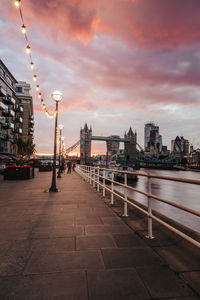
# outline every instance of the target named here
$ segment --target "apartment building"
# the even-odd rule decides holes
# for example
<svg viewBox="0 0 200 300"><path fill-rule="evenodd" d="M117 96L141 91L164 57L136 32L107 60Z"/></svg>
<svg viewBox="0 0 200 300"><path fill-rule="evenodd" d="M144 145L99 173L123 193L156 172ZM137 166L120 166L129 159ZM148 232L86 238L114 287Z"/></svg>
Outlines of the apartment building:
<svg viewBox="0 0 200 300"><path fill-rule="evenodd" d="M10 154L17 155L17 142L18 138L22 138L24 140L33 139L33 128L34 124L33 117L33 106L32 101L31 90L30 85L24 82L18 82L5 65L0 59L0 153ZM16 92L16 88L19 90Z"/></svg>

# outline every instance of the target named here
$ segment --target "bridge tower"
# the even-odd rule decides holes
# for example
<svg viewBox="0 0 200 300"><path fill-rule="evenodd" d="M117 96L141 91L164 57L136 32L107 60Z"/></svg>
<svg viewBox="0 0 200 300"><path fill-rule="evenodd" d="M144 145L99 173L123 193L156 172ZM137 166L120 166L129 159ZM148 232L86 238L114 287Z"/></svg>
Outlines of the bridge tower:
<svg viewBox="0 0 200 300"><path fill-rule="evenodd" d="M134 134L131 127L130 128L127 134L125 131L124 138L131 140L124 143L124 151L125 159L127 164L131 164L136 162L136 149L137 139L137 135L136 130Z"/></svg>
<svg viewBox="0 0 200 300"><path fill-rule="evenodd" d="M86 122L85 125L83 129L81 127L80 134L80 163L83 164L90 164L91 148L92 130L91 126L90 129L88 127Z"/></svg>

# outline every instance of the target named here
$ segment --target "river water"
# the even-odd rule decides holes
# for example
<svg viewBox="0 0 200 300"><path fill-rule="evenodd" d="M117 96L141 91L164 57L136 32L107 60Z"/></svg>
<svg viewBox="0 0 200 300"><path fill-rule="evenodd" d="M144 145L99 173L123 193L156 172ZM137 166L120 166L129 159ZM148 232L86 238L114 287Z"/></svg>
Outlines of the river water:
<svg viewBox="0 0 200 300"><path fill-rule="evenodd" d="M187 207L195 210L200 211L200 185L189 184L169 181L158 179L151 179L151 183L152 193L165 199L170 201L175 202ZM200 233L200 218L196 216L154 199L151 199L152 203L152 209L159 212L168 217ZM200 172L186 171L157 170L153 169L141 169L140 172L143 173L149 173L157 175L190 179L200 180ZM133 199L147 206L147 197L134 191L128 190L127 193L128 197ZM138 181L133 183L128 184L138 189L143 191L147 191L147 178L142 176L138 176ZM115 190L123 193L123 187L115 186Z"/></svg>

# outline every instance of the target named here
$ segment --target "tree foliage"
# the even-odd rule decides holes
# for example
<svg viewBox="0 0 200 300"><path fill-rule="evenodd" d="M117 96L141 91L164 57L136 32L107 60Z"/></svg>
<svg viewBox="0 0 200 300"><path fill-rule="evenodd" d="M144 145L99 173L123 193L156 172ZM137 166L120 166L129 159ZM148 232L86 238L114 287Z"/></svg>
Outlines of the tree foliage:
<svg viewBox="0 0 200 300"><path fill-rule="evenodd" d="M33 154L36 150L35 149L35 144L33 144L33 141L29 139L26 141L24 141L20 138L18 138L17 143L18 150L18 154L24 156L29 156Z"/></svg>

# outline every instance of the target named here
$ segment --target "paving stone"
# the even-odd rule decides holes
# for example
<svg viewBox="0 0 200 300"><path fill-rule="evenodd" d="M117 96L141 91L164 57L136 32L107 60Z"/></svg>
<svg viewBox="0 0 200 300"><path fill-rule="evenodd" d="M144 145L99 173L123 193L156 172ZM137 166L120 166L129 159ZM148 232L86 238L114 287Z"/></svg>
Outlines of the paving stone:
<svg viewBox="0 0 200 300"><path fill-rule="evenodd" d="M145 231L138 231L138 234L144 239L146 243L152 247L159 247L173 245L176 243L181 241L182 239L181 237L174 233L161 227L159 230L154 230L153 228L153 234L154 238L152 239L150 239L146 238L147 233L146 229Z"/></svg>
<svg viewBox="0 0 200 300"><path fill-rule="evenodd" d="M89 298L93 300L131 300L150 299L148 292L138 275L134 269L127 269L123 270L101 270L96 272L92 271L88 271L87 273L89 292Z"/></svg>
<svg viewBox="0 0 200 300"><path fill-rule="evenodd" d="M0 292L0 299L19 300L41 300L48 299L67 300L65 299L74 300L88 300L87 293L87 288L86 283L85 272L81 271L76 272L72 271L69 273L49 274L41 275L23 276L25 277L0 278L0 283L1 287Z"/></svg>
<svg viewBox="0 0 200 300"><path fill-rule="evenodd" d="M124 234L122 235L118 234L114 234L113 236L116 243L119 248L136 247L140 246L145 247L147 247L146 243L139 237L135 234L133 233L128 235Z"/></svg>
<svg viewBox="0 0 200 300"><path fill-rule="evenodd" d="M19 230L15 229L5 230L7 229L1 229L0 232L0 240L2 241L6 241L18 239L18 240L20 239L22 240L28 238L28 237L30 230L28 229L23 229Z"/></svg>
<svg viewBox="0 0 200 300"><path fill-rule="evenodd" d="M45 226L47 227L39 227L35 229L32 233L32 238L42 238L61 237L65 237L69 236L82 235L84 234L84 230L83 226L74 226L56 227L49 227Z"/></svg>
<svg viewBox="0 0 200 300"><path fill-rule="evenodd" d="M190 296L186 297L180 296L182 297L177 297L173 298L175 297L171 298L162 298L162 300L199 300L200 298L197 296Z"/></svg>
<svg viewBox="0 0 200 300"><path fill-rule="evenodd" d="M8 250L11 246L11 243L13 242L9 241L0 241L0 253L3 254L8 251Z"/></svg>
<svg viewBox="0 0 200 300"><path fill-rule="evenodd" d="M200 252L198 248L186 242L182 242L177 245L174 245L166 247L161 247L155 248L155 251L159 253L159 255L165 259L175 271L179 272L192 271L199 271L200 269ZM192 253L192 255L189 254Z"/></svg>
<svg viewBox="0 0 200 300"><path fill-rule="evenodd" d="M196 272L186 272L181 274L182 276L189 285L199 294L199 299L200 297L200 271Z"/></svg>
<svg viewBox="0 0 200 300"><path fill-rule="evenodd" d="M76 249L79 250L97 249L106 248L115 248L116 246L112 237L108 235L96 235L94 236L81 236L76 238Z"/></svg>
<svg viewBox="0 0 200 300"><path fill-rule="evenodd" d="M0 276L6 276L11 275L22 274L22 272L30 256L30 252L27 248L27 250L16 251L10 250L8 252L4 253L0 253Z"/></svg>
<svg viewBox="0 0 200 300"><path fill-rule="evenodd" d="M190 296L194 295L194 294L191 289L187 286L183 280L182 280L173 272L166 266L150 266L146 267L142 267L136 268L137 272L138 272L140 277L144 283L146 287L147 287L152 298L160 298L167 297L165 298L175 297L179 297Z"/></svg>
<svg viewBox="0 0 200 300"><path fill-rule="evenodd" d="M109 233L113 234L118 233L125 234L132 233L131 229L124 225L87 225L85 226L86 234L102 234Z"/></svg>
<svg viewBox="0 0 200 300"><path fill-rule="evenodd" d="M106 269L119 268L137 267L141 266L156 265L161 265L163 262L160 258L154 251L149 248L139 247L141 248L132 248L110 249L102 249L102 253Z"/></svg>
<svg viewBox="0 0 200 300"><path fill-rule="evenodd" d="M47 252L33 252L33 253L25 269L24 274L40 274L44 273L63 272L68 270L81 269L101 269L105 267L102 260L101 252L92 250L94 251L90 251L54 252L55 253Z"/></svg>
<svg viewBox="0 0 200 300"><path fill-rule="evenodd" d="M102 224L102 222L100 218L98 217L93 217L77 216L75 219L76 224L79 225L91 225Z"/></svg>
<svg viewBox="0 0 200 300"><path fill-rule="evenodd" d="M31 242L31 251L45 251L49 252L70 251L75 250L75 238L73 237L70 237L66 238L60 238L42 239L33 239Z"/></svg>
<svg viewBox="0 0 200 300"><path fill-rule="evenodd" d="M123 225L121 224L125 225L124 224L123 220L118 217L101 217L102 222L107 225L109 224L110 225L116 225L114 224L119 225Z"/></svg>

